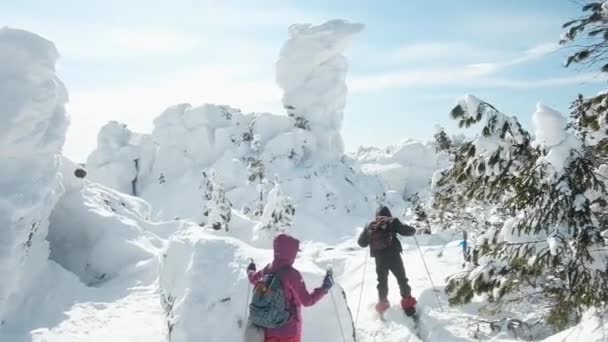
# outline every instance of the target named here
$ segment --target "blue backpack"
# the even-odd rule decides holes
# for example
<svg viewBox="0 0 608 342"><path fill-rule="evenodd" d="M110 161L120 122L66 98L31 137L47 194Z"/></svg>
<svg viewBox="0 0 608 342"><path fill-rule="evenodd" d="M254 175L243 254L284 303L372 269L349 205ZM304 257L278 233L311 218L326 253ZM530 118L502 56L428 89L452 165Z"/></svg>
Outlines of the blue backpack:
<svg viewBox="0 0 608 342"><path fill-rule="evenodd" d="M276 328L281 326L286 323L290 316L284 294L282 285L280 280L280 276L286 268L282 268L276 272L267 274L254 286L252 300L249 306L249 321L254 325L264 328Z"/></svg>

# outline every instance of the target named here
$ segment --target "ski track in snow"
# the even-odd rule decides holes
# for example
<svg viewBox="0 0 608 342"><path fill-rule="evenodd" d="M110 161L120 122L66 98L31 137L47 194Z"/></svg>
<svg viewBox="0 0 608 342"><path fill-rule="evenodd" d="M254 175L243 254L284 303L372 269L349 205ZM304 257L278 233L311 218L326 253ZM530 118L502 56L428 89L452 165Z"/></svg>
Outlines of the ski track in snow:
<svg viewBox="0 0 608 342"><path fill-rule="evenodd" d="M412 238L401 238L405 249L402 256L413 295L417 298L420 318L420 333L423 341L462 341L475 340L468 336L468 332L466 328L469 315L457 308L448 308L447 299L443 292L445 276L459 271L462 260L459 247L444 247L443 243L433 245L432 237L418 237L425 259L429 266L433 281L438 289L438 293L444 312L439 308L436 296L429 281L415 243ZM373 342L386 341L390 342L413 341L420 341L415 333L413 321L405 316L400 307L399 287L394 277L389 274L389 299L391 306L384 316L384 321L380 320L374 308L377 299L375 265L374 260L370 258L366 269L364 292L360 312L359 323L357 327L358 342ZM341 279L347 289L348 299L351 309L355 312L360 291L361 275L362 269L347 270ZM365 253L370 252L366 249L356 252L353 259L349 262L356 268L362 268L365 258ZM439 257L438 253L443 250L443 256Z"/></svg>

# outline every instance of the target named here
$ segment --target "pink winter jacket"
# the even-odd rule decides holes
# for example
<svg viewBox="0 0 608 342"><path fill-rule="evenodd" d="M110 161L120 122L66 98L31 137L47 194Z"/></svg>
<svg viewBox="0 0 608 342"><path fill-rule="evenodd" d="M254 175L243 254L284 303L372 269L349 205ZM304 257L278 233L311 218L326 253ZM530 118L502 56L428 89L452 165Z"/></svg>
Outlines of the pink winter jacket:
<svg viewBox="0 0 608 342"><path fill-rule="evenodd" d="M321 288L317 288L310 294L299 271L292 267L299 249L299 240L296 239L286 234L280 234L273 240L274 254L274 259L272 263L261 270L256 272L252 271L248 273L249 280L252 284L256 284L265 274L275 272L281 268L287 266L281 274L280 278L291 315L287 322L282 326L278 328L266 329L265 333L266 337L275 336L300 336L302 328L301 306L312 306L328 292Z"/></svg>

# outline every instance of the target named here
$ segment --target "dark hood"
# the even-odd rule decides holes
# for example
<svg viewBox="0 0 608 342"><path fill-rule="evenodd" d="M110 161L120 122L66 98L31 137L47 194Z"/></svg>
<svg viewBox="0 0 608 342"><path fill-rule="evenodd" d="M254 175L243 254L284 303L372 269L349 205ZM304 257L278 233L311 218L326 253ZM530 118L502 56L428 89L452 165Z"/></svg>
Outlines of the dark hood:
<svg viewBox="0 0 608 342"><path fill-rule="evenodd" d="M382 217L380 216L387 217L392 217L392 215L388 207L384 206L380 206L376 211L376 217Z"/></svg>

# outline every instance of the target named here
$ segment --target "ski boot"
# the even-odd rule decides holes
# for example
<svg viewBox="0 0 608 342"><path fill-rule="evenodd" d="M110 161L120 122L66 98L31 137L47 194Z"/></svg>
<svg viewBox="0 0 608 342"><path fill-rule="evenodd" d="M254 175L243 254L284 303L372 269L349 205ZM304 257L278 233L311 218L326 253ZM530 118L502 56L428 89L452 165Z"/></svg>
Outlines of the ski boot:
<svg viewBox="0 0 608 342"><path fill-rule="evenodd" d="M410 295L410 296L403 297L401 301L401 306L405 313L408 317L414 317L416 314L416 309L415 307L417 303L416 299Z"/></svg>

